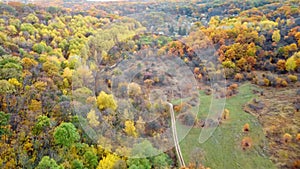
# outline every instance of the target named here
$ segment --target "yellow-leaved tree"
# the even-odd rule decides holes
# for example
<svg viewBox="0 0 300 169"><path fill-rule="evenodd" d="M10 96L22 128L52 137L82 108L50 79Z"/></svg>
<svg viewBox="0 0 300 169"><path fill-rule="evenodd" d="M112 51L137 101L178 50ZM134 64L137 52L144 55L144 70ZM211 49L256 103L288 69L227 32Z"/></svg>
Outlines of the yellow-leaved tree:
<svg viewBox="0 0 300 169"><path fill-rule="evenodd" d="M296 59L295 61L294 56L293 56L289 58L288 58L285 65L286 66L286 70L290 72L290 71L294 71L296 69L297 65L296 64Z"/></svg>
<svg viewBox="0 0 300 169"><path fill-rule="evenodd" d="M124 130L128 136L131 136L136 137L137 136L137 132L135 126L134 127L134 122L130 120L126 120L128 121L125 121L125 129Z"/></svg>
<svg viewBox="0 0 300 169"><path fill-rule="evenodd" d="M280 32L280 30L275 30L277 31L274 31L272 36L272 40L277 43L280 41L280 35L281 37Z"/></svg>
<svg viewBox="0 0 300 169"><path fill-rule="evenodd" d="M93 126L94 127L95 127L99 126L100 122L98 121L99 117L96 115L95 110L92 109L87 115L87 117L89 124Z"/></svg>
<svg viewBox="0 0 300 169"><path fill-rule="evenodd" d="M121 160L122 159L118 156L114 154L109 153L109 154L100 161L97 167L97 169L113 169L117 161Z"/></svg>
<svg viewBox="0 0 300 169"><path fill-rule="evenodd" d="M114 110L118 109L117 108L117 105L115 100L114 99L112 94L107 94L103 91L102 90L97 98L97 104L99 109L101 110L108 109L108 108Z"/></svg>

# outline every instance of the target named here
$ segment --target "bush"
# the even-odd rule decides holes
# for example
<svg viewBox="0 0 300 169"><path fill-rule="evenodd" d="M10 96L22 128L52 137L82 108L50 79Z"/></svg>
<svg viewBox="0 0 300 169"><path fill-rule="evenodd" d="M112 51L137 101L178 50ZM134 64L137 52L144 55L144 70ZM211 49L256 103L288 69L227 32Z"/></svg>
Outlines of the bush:
<svg viewBox="0 0 300 169"><path fill-rule="evenodd" d="M283 136L283 141L284 143L288 143L291 142L292 138L292 137L289 133L285 133Z"/></svg>
<svg viewBox="0 0 300 169"><path fill-rule="evenodd" d="M296 137L296 139L299 143L300 141L300 133L298 133Z"/></svg>
<svg viewBox="0 0 300 169"><path fill-rule="evenodd" d="M288 75L288 78L293 82L297 82L298 78L296 75Z"/></svg>
<svg viewBox="0 0 300 169"><path fill-rule="evenodd" d="M118 86L117 95L120 97L125 97L127 95L127 91L128 89L127 88L128 84L126 83L119 83Z"/></svg>
<svg viewBox="0 0 300 169"><path fill-rule="evenodd" d="M243 138L243 139L241 143L242 149L245 150L251 148L252 144L252 139L248 137L247 137Z"/></svg>
<svg viewBox="0 0 300 169"><path fill-rule="evenodd" d="M270 80L266 78L264 78L263 80L264 82L265 87L266 86L270 86Z"/></svg>
<svg viewBox="0 0 300 169"><path fill-rule="evenodd" d="M243 127L243 131L246 132L250 131L250 127L248 123L246 123Z"/></svg>
<svg viewBox="0 0 300 169"><path fill-rule="evenodd" d="M35 168L38 169L61 169L64 167L61 167L57 164L55 160L50 158L49 156L44 156L40 162L39 163L37 167Z"/></svg>
<svg viewBox="0 0 300 169"><path fill-rule="evenodd" d="M127 91L129 96L132 97L138 96L142 94L142 91L140 85L136 83L130 83L127 87Z"/></svg>
<svg viewBox="0 0 300 169"><path fill-rule="evenodd" d="M72 169L84 169L84 167L83 163L79 160L75 159L74 161L73 159L72 165Z"/></svg>
<svg viewBox="0 0 300 169"><path fill-rule="evenodd" d="M224 109L222 116L222 119L225 120L229 118L230 111L228 109Z"/></svg>
<svg viewBox="0 0 300 169"><path fill-rule="evenodd" d="M235 80L239 82L243 80L244 79L244 75L240 73L237 73L234 78Z"/></svg>
<svg viewBox="0 0 300 169"><path fill-rule="evenodd" d="M238 84L234 83L230 85L229 88L229 89L234 91L238 89Z"/></svg>
<svg viewBox="0 0 300 169"><path fill-rule="evenodd" d="M117 108L117 104L115 100L114 99L112 94L107 94L103 91L102 90L97 98L97 104L99 108L99 110L110 109L114 110L114 112Z"/></svg>
<svg viewBox="0 0 300 169"><path fill-rule="evenodd" d="M287 87L288 85L288 84L286 80L283 80L282 79L281 84L283 87Z"/></svg>
<svg viewBox="0 0 300 169"><path fill-rule="evenodd" d="M87 167L92 169L97 167L98 163L97 155L93 152L92 151L88 151L86 152L85 152L84 156L84 160Z"/></svg>
<svg viewBox="0 0 300 169"><path fill-rule="evenodd" d="M40 54L44 53L45 52L49 52L53 49L51 47L47 46L48 45L44 42L42 42L40 43L34 44L32 48L32 50Z"/></svg>
<svg viewBox="0 0 300 169"><path fill-rule="evenodd" d="M0 56L7 54L6 53L5 49L1 46L0 47Z"/></svg>
<svg viewBox="0 0 300 169"><path fill-rule="evenodd" d="M299 169L300 167L300 160L295 160L293 164L293 169Z"/></svg>

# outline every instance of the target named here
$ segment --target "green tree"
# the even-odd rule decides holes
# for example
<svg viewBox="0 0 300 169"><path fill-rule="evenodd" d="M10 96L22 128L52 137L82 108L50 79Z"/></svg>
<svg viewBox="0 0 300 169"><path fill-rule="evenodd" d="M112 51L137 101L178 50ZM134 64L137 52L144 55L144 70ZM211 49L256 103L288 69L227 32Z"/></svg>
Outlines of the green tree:
<svg viewBox="0 0 300 169"><path fill-rule="evenodd" d="M151 164L149 160L145 158L132 158L128 160L127 159L127 163L129 167L129 169L151 169Z"/></svg>
<svg viewBox="0 0 300 169"><path fill-rule="evenodd" d="M55 143L61 145L69 147L74 143L80 139L80 136L75 127L72 123L69 123L63 122L55 129L54 134Z"/></svg>
<svg viewBox="0 0 300 169"><path fill-rule="evenodd" d="M72 161L72 165L71 168L74 169L84 169L84 165L83 164L80 160L76 159Z"/></svg>
<svg viewBox="0 0 300 169"><path fill-rule="evenodd" d="M33 35L39 31L31 24L29 23L22 23L20 27L20 30L24 32L26 31L27 32L31 35Z"/></svg>
<svg viewBox="0 0 300 169"><path fill-rule="evenodd" d="M23 69L19 58L9 55L4 55L0 57L0 79L5 79L7 80L13 78L20 79L22 73L22 69Z"/></svg>
<svg viewBox="0 0 300 169"><path fill-rule="evenodd" d="M151 161L152 164L155 169L161 169L170 168L171 163L172 161L167 154L163 153L159 155L154 157Z"/></svg>
<svg viewBox="0 0 300 169"><path fill-rule="evenodd" d="M34 44L32 48L33 50L34 51L40 54L42 54L42 53L51 51L51 47L47 46L48 45L44 42L40 42L42 43L38 43Z"/></svg>
<svg viewBox="0 0 300 169"><path fill-rule="evenodd" d="M6 50L1 46L0 47L0 56L7 54Z"/></svg>
<svg viewBox="0 0 300 169"><path fill-rule="evenodd" d="M43 115L41 116L40 117L39 115L38 120L35 125L33 129L33 133L38 135L38 134L44 130L45 128L50 126L50 118L46 117L48 116Z"/></svg>
<svg viewBox="0 0 300 169"><path fill-rule="evenodd" d="M93 169L97 167L98 163L97 155L91 151L86 151L88 152L85 152L84 156L85 166L90 169Z"/></svg>
<svg viewBox="0 0 300 169"><path fill-rule="evenodd" d="M10 115L5 113L5 112L0 111L0 138L4 133L5 135L8 131L7 124L8 126L9 122Z"/></svg>
<svg viewBox="0 0 300 169"><path fill-rule="evenodd" d="M39 21L38 17L31 13L25 17L24 20L26 22L28 22L32 24L36 23L40 22Z"/></svg>
<svg viewBox="0 0 300 169"><path fill-rule="evenodd" d="M63 169L63 167L59 166L54 159L52 159L48 156L44 156L40 162L39 163L37 167L35 168L38 169Z"/></svg>
<svg viewBox="0 0 300 169"><path fill-rule="evenodd" d="M93 92L88 88L84 87L80 88L79 88L74 91L73 91L72 95L73 94L72 96L74 99L75 100L82 102L80 103L85 103L86 99L91 96L93 96Z"/></svg>
<svg viewBox="0 0 300 169"><path fill-rule="evenodd" d="M15 87L10 83L6 80L0 80L0 92L1 96L3 95L10 94L14 92L15 92Z"/></svg>
<svg viewBox="0 0 300 169"><path fill-rule="evenodd" d="M222 65L226 68L230 68L235 69L236 67L235 63L229 60L225 60L227 61L222 62Z"/></svg>
<svg viewBox="0 0 300 169"><path fill-rule="evenodd" d="M133 155L137 157L151 157L157 154L158 152L158 150L152 146L151 142L146 140L138 144L134 145L134 146L131 152L132 154Z"/></svg>

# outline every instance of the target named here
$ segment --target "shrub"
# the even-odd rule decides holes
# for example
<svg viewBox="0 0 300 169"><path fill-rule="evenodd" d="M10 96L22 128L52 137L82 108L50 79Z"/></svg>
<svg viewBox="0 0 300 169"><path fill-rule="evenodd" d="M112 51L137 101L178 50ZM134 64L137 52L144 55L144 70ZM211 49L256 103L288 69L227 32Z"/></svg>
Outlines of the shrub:
<svg viewBox="0 0 300 169"><path fill-rule="evenodd" d="M296 139L299 143L300 141L300 133L298 133L296 137Z"/></svg>
<svg viewBox="0 0 300 169"><path fill-rule="evenodd" d="M103 157L101 161L99 163L97 169L105 169L110 168L110 169L114 167L115 163L120 160L120 157L114 154L109 153L106 157Z"/></svg>
<svg viewBox="0 0 300 169"><path fill-rule="evenodd" d="M48 156L44 156L40 162L39 163L37 167L35 168L38 169L47 169L45 168L50 169L61 169L63 168L59 166L54 159L53 159Z"/></svg>
<svg viewBox="0 0 300 169"><path fill-rule="evenodd" d="M293 167L291 168L295 169L299 169L300 167L300 160L295 160L293 164Z"/></svg>
<svg viewBox="0 0 300 169"><path fill-rule="evenodd" d="M248 123L246 123L243 127L243 131L246 132L250 131L250 127Z"/></svg>
<svg viewBox="0 0 300 169"><path fill-rule="evenodd" d="M176 112L180 112L182 107L181 104L179 105L174 105L174 111Z"/></svg>
<svg viewBox="0 0 300 169"><path fill-rule="evenodd" d="M141 95L142 91L140 85L136 83L130 83L127 88L128 95L131 97L133 97Z"/></svg>
<svg viewBox="0 0 300 169"><path fill-rule="evenodd" d="M84 163L87 168L91 168L92 169L96 168L97 164L98 166L98 161L96 153L95 153L91 151L87 151L85 152L83 158L84 156Z"/></svg>
<svg viewBox="0 0 300 169"><path fill-rule="evenodd" d="M123 159L119 159L121 160L116 161L113 167L113 169L127 169L127 165L125 161Z"/></svg>
<svg viewBox="0 0 300 169"><path fill-rule="evenodd" d="M8 133L7 125L8 125L10 120L8 119L10 119L10 115L5 113L5 112L0 111L0 120L1 118L0 123L0 136L2 136L4 134Z"/></svg>
<svg viewBox="0 0 300 169"><path fill-rule="evenodd" d="M236 91L238 88L238 84L234 83L233 84L229 86L229 89L233 91Z"/></svg>
<svg viewBox="0 0 300 169"><path fill-rule="evenodd" d="M244 79L244 75L240 73L237 73L234 78L236 81L242 81Z"/></svg>
<svg viewBox="0 0 300 169"><path fill-rule="evenodd" d="M250 137L247 137L243 138L243 139L241 143L242 149L245 150L251 148L252 144L252 139Z"/></svg>
<svg viewBox="0 0 300 169"><path fill-rule="evenodd" d="M291 142L292 138L292 137L289 133L285 133L283 136L283 139L284 143L288 143Z"/></svg>
<svg viewBox="0 0 300 169"><path fill-rule="evenodd" d="M97 98L97 104L100 110L103 110L109 108L113 110L116 110L117 108L117 104L115 100L114 99L112 94L107 94L103 91L102 90Z"/></svg>
<svg viewBox="0 0 300 169"><path fill-rule="evenodd" d="M84 165L83 164L80 160L76 159L72 161L72 169L84 169Z"/></svg>
<svg viewBox="0 0 300 169"><path fill-rule="evenodd" d="M176 112L183 113L181 112L185 112L190 109L191 109L191 106L189 104L185 103L180 103L179 105L175 105L174 107L174 111Z"/></svg>
<svg viewBox="0 0 300 169"><path fill-rule="evenodd" d="M200 68L199 67L195 67L194 70L194 74L199 74L200 72Z"/></svg>
<svg viewBox="0 0 300 169"><path fill-rule="evenodd" d="M277 69L281 71L284 71L286 69L285 64L286 66L286 61L281 59L281 61L280 59L277 63Z"/></svg>
<svg viewBox="0 0 300 169"><path fill-rule="evenodd" d="M235 69L236 67L235 63L229 60L224 61L222 63L223 67L228 68L230 68Z"/></svg>
<svg viewBox="0 0 300 169"><path fill-rule="evenodd" d="M288 75L288 78L293 82L297 82L298 78L296 75Z"/></svg>
<svg viewBox="0 0 300 169"><path fill-rule="evenodd" d="M126 96L128 91L127 92L128 88L127 90L128 84L126 83L119 83L118 85L118 89L116 94L119 96L124 97Z"/></svg>
<svg viewBox="0 0 300 169"><path fill-rule="evenodd" d="M266 78L263 79L264 83L265 86L270 86L270 80L269 80Z"/></svg>
<svg viewBox="0 0 300 169"><path fill-rule="evenodd" d="M200 74L196 77L200 80L202 79L202 74Z"/></svg>
<svg viewBox="0 0 300 169"><path fill-rule="evenodd" d="M228 109L224 109L222 116L222 119L225 120L229 118L230 111Z"/></svg>
<svg viewBox="0 0 300 169"><path fill-rule="evenodd" d="M288 85L288 84L286 80L283 80L282 79L281 84L283 87L287 87Z"/></svg>
<svg viewBox="0 0 300 169"><path fill-rule="evenodd" d="M276 85L277 87L281 86L281 84L283 80L282 78L277 77L276 80Z"/></svg>
<svg viewBox="0 0 300 169"><path fill-rule="evenodd" d="M297 65L296 66L296 61L293 56L291 57L288 59L287 59L286 63L285 67L286 65L286 70L289 71L294 71L296 69Z"/></svg>
<svg viewBox="0 0 300 169"><path fill-rule="evenodd" d="M44 42L42 42L40 43L34 44L32 48L33 50L34 51L40 54L42 54L42 53L51 51L51 47L47 46L48 45Z"/></svg>

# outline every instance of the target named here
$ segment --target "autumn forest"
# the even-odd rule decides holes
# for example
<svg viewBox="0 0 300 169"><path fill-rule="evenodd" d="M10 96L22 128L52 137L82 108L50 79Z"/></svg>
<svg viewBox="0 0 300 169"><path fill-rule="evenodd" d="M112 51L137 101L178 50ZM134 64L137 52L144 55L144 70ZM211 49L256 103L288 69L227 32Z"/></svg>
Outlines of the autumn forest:
<svg viewBox="0 0 300 169"><path fill-rule="evenodd" d="M296 169L300 168L300 17L299 0L242 0L210 1L206 0L118 1L103 2L82 0L24 1L0 1L0 168L7 169L23 168L50 169L158 169L178 168L185 169L224 169L235 168L252 169L256 168L269 169L273 168Z"/></svg>

